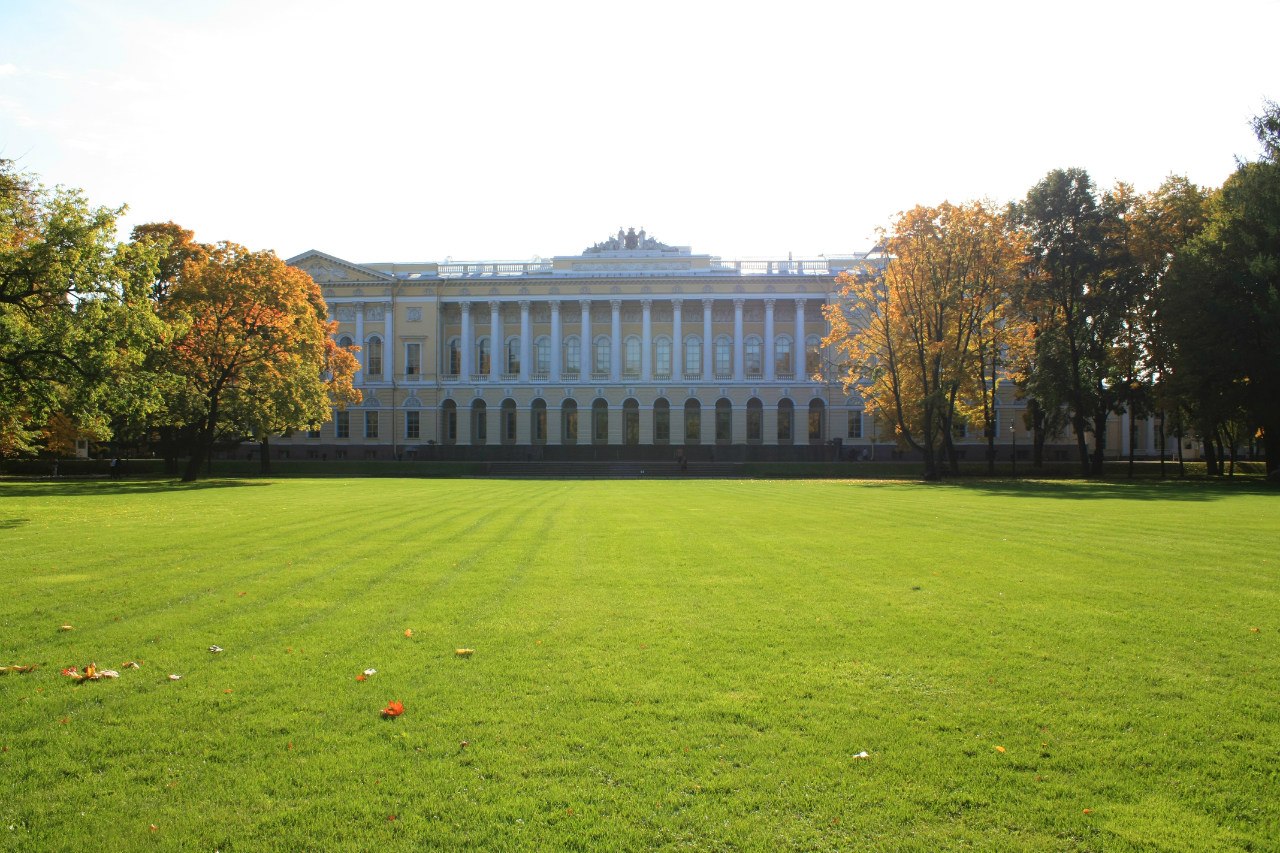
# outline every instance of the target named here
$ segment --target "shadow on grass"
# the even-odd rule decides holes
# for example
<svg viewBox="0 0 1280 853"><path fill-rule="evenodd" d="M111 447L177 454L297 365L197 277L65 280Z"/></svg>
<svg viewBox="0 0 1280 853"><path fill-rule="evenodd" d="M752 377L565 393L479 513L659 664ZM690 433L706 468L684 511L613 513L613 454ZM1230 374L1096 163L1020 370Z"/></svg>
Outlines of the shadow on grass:
<svg viewBox="0 0 1280 853"><path fill-rule="evenodd" d="M948 480L944 487L986 492L1000 496L1048 498L1079 500L1099 499L1124 500L1192 501L1196 502L1213 501L1240 494L1252 494L1280 497L1280 489L1268 486L1263 480L1250 478L1233 481L1200 479L1180 480L1100 480L1096 481L1076 480Z"/></svg>
<svg viewBox="0 0 1280 853"><path fill-rule="evenodd" d="M0 497L91 497L107 495L134 495L154 493L179 493L204 490L272 485L270 480L255 481L236 479L217 479L187 483L170 479L159 480L83 481L20 481L0 482Z"/></svg>

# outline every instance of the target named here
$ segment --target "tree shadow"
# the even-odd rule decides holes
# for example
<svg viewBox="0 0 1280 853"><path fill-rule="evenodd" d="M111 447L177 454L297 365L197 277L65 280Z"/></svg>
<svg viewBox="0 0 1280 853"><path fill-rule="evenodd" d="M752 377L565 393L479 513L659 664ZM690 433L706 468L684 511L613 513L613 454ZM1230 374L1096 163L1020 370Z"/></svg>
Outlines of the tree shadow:
<svg viewBox="0 0 1280 853"><path fill-rule="evenodd" d="M111 495L135 495L155 493L178 493L216 489L273 485L273 480L218 479L186 483L176 480L161 480L151 480L25 481L0 483L0 497L93 497Z"/></svg>
<svg viewBox="0 0 1280 853"><path fill-rule="evenodd" d="M8 518L0 519L0 530L7 529L13 529L29 523L31 519L25 518L18 518Z"/></svg>
<svg viewBox="0 0 1280 853"><path fill-rule="evenodd" d="M1060 480L961 479L945 481L943 487L985 492L999 496L1047 498L1077 500L1145 500L1207 502L1242 494L1252 494L1279 497L1280 491L1257 479L1242 479L1234 481L1198 479L1185 480Z"/></svg>

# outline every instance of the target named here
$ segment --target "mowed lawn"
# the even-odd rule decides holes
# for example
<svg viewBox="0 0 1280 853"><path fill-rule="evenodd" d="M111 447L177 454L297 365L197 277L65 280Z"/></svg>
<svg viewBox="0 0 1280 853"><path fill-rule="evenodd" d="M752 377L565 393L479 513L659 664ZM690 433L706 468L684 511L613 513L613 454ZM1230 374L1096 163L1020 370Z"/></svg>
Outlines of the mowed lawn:
<svg viewBox="0 0 1280 853"><path fill-rule="evenodd" d="M971 483L955 486L829 481L566 481L301 480L0 485L0 665L39 664L34 673L0 675L0 849L347 849L1278 850L1280 834L1280 494L1244 484ZM120 678L76 685L59 670L91 663L120 670ZM403 702L402 717L380 717L389 700Z"/></svg>

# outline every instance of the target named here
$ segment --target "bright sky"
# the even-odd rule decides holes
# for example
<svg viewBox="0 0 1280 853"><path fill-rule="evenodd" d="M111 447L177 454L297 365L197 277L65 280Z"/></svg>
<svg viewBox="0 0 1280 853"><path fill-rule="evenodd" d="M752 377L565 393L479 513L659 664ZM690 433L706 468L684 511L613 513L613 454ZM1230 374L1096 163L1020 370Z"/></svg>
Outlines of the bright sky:
<svg viewBox="0 0 1280 853"><path fill-rule="evenodd" d="M356 262L527 258L577 253L624 226L644 227L659 240L728 258L845 253L870 248L874 229L908 206L977 198L1016 199L1053 167L1084 166L1101 186L1125 179L1145 192L1173 172L1214 187L1258 148L1248 125L1268 98L1280 100L1280 0L867 3L839 0L632 2L445 2L82 0L0 0L0 153L49 183L82 187L93 204L130 205L124 224L173 219L208 241L228 239L288 257L313 247Z"/></svg>

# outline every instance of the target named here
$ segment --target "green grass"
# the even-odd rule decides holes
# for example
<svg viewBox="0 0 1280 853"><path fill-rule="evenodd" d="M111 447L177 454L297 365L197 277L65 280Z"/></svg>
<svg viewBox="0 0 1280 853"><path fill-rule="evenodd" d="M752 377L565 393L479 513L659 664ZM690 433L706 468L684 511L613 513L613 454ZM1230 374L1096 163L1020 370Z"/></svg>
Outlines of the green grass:
<svg viewBox="0 0 1280 853"><path fill-rule="evenodd" d="M970 482L946 486L840 481L568 482L301 479L215 482L184 487L161 482L0 484L0 664L40 664L36 673L0 675L0 849L451 849L1272 850L1280 837L1280 496L1254 484ZM114 668L133 658L144 664L116 680L75 685L58 670L92 661ZM404 716L383 721L378 712L392 698L405 702Z"/></svg>

